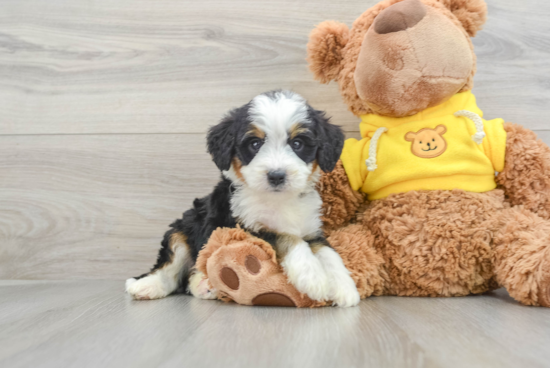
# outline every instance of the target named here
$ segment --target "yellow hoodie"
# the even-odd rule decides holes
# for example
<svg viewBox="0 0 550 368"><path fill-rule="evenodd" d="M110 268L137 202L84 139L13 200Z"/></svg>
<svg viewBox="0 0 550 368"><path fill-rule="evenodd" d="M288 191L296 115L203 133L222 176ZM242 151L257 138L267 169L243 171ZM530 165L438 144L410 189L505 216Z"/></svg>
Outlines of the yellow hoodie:
<svg viewBox="0 0 550 368"><path fill-rule="evenodd" d="M444 190L461 189L472 192L486 192L496 188L495 173L503 170L506 146L506 135L502 119L487 121L482 118L483 114L476 104L475 96L470 92L464 92L455 95L448 101L438 106L427 109L413 116L401 118L384 117L372 114L362 116L360 127L362 140L350 139L346 140L341 158L352 188L367 193L370 200L381 199L391 194L419 190Z"/></svg>

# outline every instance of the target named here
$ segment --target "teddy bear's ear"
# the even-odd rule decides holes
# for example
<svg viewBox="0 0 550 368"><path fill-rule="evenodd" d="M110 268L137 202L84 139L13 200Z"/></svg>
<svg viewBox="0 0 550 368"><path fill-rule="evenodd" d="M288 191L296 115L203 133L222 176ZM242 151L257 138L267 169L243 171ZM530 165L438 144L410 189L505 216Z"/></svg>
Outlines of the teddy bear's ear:
<svg viewBox="0 0 550 368"><path fill-rule="evenodd" d="M333 21L326 21L321 23L311 32L307 48L309 67L314 75L314 78L322 83L327 83L337 78L342 68L342 51L349 38L349 29L345 24Z"/></svg>
<svg viewBox="0 0 550 368"><path fill-rule="evenodd" d="M468 34L473 38L476 34L480 30L486 21L487 17L487 6L484 0L438 0L442 3L457 17L462 24Z"/></svg>

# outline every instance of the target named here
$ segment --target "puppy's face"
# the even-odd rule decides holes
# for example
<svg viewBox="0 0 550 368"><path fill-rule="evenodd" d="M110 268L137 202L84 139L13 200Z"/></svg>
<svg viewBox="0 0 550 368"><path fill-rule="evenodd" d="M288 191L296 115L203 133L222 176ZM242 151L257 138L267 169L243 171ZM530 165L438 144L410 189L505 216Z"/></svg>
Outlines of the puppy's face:
<svg viewBox="0 0 550 368"><path fill-rule="evenodd" d="M217 165L227 177L237 184L246 186L256 191L271 192L301 193L313 184L317 177L318 168L324 171L331 171L339 158L342 149L344 137L340 129L330 123L323 113L310 107L302 97L294 93L286 91L275 91L256 96L250 103L230 112L221 123L211 129L208 136L208 149Z"/></svg>

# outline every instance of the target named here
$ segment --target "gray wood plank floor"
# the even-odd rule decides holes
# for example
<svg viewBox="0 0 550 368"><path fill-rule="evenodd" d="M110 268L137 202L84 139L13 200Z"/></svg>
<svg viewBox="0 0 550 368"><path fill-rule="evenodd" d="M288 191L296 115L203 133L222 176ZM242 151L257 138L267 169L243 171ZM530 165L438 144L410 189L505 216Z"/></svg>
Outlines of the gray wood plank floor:
<svg viewBox="0 0 550 368"><path fill-rule="evenodd" d="M117 367L256 367L316 367L549 367L550 360L550 309L521 306L511 299L503 289L481 296L448 299L381 297L364 300L359 307L345 309L333 308L307 309L248 307L214 301L202 301L186 295L176 295L157 301L134 301L122 292L123 281L0 281L0 367Z"/></svg>

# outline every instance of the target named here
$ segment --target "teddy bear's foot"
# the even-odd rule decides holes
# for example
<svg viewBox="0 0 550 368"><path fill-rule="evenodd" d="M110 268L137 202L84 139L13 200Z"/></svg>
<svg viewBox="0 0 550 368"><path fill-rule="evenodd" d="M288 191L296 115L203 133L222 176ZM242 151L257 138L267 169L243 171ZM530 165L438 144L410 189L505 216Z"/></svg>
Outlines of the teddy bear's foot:
<svg viewBox="0 0 550 368"><path fill-rule="evenodd" d="M241 229L218 229L212 234L208 243L199 255L197 262L198 270L204 272L208 280L208 287L218 290L218 298L225 301L232 301L246 305L269 306L304 307L323 306L325 302L316 302L300 292L290 283L277 262L274 251L269 244L248 234Z"/></svg>

